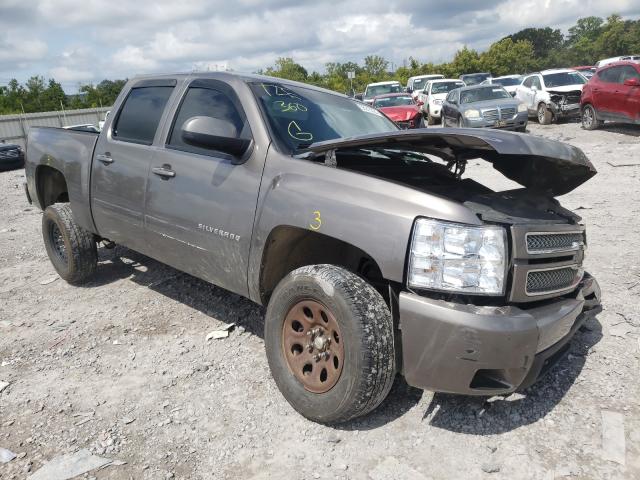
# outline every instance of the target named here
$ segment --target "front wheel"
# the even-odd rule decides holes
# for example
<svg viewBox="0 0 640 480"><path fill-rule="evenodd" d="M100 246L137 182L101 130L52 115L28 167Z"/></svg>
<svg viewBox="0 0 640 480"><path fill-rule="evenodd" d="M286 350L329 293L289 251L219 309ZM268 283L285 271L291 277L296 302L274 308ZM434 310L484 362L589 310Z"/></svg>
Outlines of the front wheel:
<svg viewBox="0 0 640 480"><path fill-rule="evenodd" d="M544 125L549 125L552 120L552 113L547 107L544 103L540 103L537 110L537 116L539 124Z"/></svg>
<svg viewBox="0 0 640 480"><path fill-rule="evenodd" d="M69 204L58 203L45 208L42 220L42 230L46 251L57 273L70 284L81 284L87 282L95 273L97 266L97 247L95 238L92 233L85 230L75 222Z"/></svg>
<svg viewBox="0 0 640 480"><path fill-rule="evenodd" d="M597 114L593 106L588 104L583 107L582 114L582 125L584 129L589 130L594 130L602 126L603 122L597 119Z"/></svg>
<svg viewBox="0 0 640 480"><path fill-rule="evenodd" d="M333 265L313 265L299 268L288 275L278 284L269 302L265 320L265 346L270 369L278 387L293 408L310 420L322 423L340 423L365 414L378 406L388 394L396 374L393 323L389 309L380 294L369 284L355 274Z"/></svg>
<svg viewBox="0 0 640 480"><path fill-rule="evenodd" d="M462 117L463 116L459 116L457 122L458 129L459 128L463 128L464 126L464 121Z"/></svg>

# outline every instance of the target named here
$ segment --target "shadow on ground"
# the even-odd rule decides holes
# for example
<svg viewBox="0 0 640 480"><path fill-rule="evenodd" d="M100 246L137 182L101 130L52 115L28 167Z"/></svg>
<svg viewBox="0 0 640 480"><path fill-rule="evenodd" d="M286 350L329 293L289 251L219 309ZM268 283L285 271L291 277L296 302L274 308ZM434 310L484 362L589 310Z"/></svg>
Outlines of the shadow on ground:
<svg viewBox="0 0 640 480"><path fill-rule="evenodd" d="M560 402L578 378L583 368L589 351L602 337L602 328L597 318L591 318L575 336L568 355L564 358L540 381L520 394L503 397L477 397L436 393L422 417L432 426L450 431L478 435L497 434L507 432L542 419ZM126 278L225 323L235 323L258 337L263 338L264 309L245 298L179 271L124 247L117 246L113 250L99 249L99 275L88 287L108 284ZM336 426L339 430L370 430L380 427L401 417L419 403L423 395L423 391L408 385L402 376L398 375L388 396L379 407L368 415Z"/></svg>

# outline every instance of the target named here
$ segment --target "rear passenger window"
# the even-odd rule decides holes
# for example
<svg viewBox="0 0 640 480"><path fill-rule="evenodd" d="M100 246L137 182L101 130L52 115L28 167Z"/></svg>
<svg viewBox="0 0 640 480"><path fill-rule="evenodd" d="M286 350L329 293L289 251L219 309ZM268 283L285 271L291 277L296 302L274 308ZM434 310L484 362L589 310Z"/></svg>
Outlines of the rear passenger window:
<svg viewBox="0 0 640 480"><path fill-rule="evenodd" d="M613 67L605 69L599 72L598 75L601 81L609 83L617 83L620 75L620 67Z"/></svg>
<svg viewBox="0 0 640 480"><path fill-rule="evenodd" d="M235 126L239 138L249 138L250 136L248 124L238 110L229 96L222 92L211 88L191 87L187 92L179 109L173 125L168 144L170 146L179 149L207 155L215 155L211 150L197 147L184 142L182 138L182 127L187 120L196 116L206 116L225 120L230 122Z"/></svg>
<svg viewBox="0 0 640 480"><path fill-rule="evenodd" d="M118 140L149 145L152 143L164 109L174 87L164 86L149 87L133 88L127 97L119 113L114 126L112 136Z"/></svg>

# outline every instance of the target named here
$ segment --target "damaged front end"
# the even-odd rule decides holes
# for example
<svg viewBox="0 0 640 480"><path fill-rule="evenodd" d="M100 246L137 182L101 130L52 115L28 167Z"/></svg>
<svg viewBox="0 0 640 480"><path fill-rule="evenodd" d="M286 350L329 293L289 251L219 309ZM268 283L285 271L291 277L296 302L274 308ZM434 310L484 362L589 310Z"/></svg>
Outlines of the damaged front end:
<svg viewBox="0 0 640 480"><path fill-rule="evenodd" d="M565 116L578 115L580 111L580 106L581 90L576 90L564 92L554 91L549 90L550 100L548 106L555 116Z"/></svg>
<svg viewBox="0 0 640 480"><path fill-rule="evenodd" d="M445 271L445 261L452 261L447 278L458 278L457 259L452 260L459 239L475 233L463 233L468 225L454 224L443 210L441 218L415 219L432 229L414 227L408 253L407 281L396 293L398 322L402 341L402 372L409 385L437 391L475 395L503 394L527 387L547 372L568 350L570 340L583 323L600 311L600 289L596 280L582 269L587 234L579 216L563 208L554 197L569 192L595 175L596 170L581 150L569 145L532 136L492 130L460 129L431 129L414 132L406 131L313 143L301 157L335 168L346 169L404 184L432 195L457 201L473 212L487 229L504 229L507 248L494 249L504 261L502 292L494 295L478 293L477 283L460 285L411 282L410 274L433 276ZM468 160L483 159L496 170L526 188L496 192L464 174ZM460 257L468 279L473 273L474 253ZM417 257L427 259L411 263Z"/></svg>

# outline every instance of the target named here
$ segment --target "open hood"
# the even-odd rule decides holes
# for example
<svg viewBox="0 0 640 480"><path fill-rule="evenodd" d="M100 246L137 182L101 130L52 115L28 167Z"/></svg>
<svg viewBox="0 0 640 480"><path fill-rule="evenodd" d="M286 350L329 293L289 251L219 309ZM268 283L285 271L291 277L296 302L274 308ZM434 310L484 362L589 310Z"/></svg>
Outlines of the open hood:
<svg viewBox="0 0 640 480"><path fill-rule="evenodd" d="M530 135L486 129L452 128L431 128L426 129L395 131L313 143L307 149L314 154L319 154L337 150L380 148L415 151L436 155L447 161L461 162L472 159L482 159L492 163L493 167L507 177L523 186L539 192L554 196L562 195L571 191L595 175L597 171L581 150L567 144Z"/></svg>

